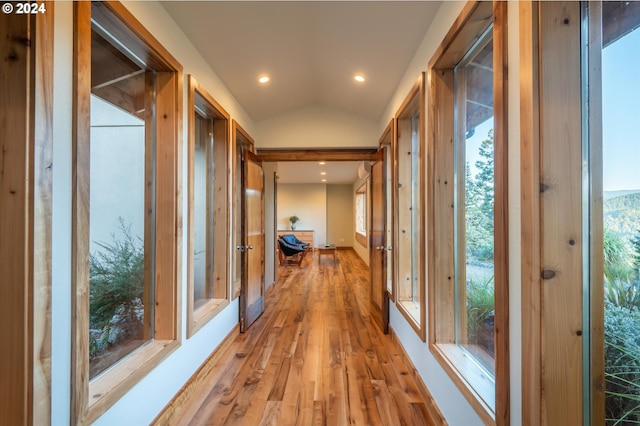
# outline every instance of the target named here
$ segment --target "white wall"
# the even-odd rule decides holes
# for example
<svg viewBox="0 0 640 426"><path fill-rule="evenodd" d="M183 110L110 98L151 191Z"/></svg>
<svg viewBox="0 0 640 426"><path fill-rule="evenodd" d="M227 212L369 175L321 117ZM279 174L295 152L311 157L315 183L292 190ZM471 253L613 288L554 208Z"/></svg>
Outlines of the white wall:
<svg viewBox="0 0 640 426"><path fill-rule="evenodd" d="M355 218L349 213L353 211L354 196L351 184L331 184L327 186L327 242L335 245L339 247L353 247L354 243L355 223Z"/></svg>
<svg viewBox="0 0 640 426"><path fill-rule="evenodd" d="M179 277L178 287L183 293L179 296L182 328L178 331L182 345L137 384L95 422L99 425L128 424L149 424L186 382L238 322L238 298L234 301L190 339L186 339L186 314L187 310L186 265L187 194L186 143L188 130L186 84L187 74L193 74L199 82L241 125L251 135L255 135L255 125L158 2L127 1L123 3L151 33L184 66L182 138L182 241L181 245L182 267ZM52 425L70 424L71 318L71 187L72 164L71 160L73 55L73 4L69 2L57 2L55 6L54 71L53 183L52 264Z"/></svg>
<svg viewBox="0 0 640 426"><path fill-rule="evenodd" d="M261 148L287 147L292 148L308 147L312 148L325 147L377 147L380 134L377 128L377 123L352 114L348 114L325 106L317 105L303 108L257 123L256 130L256 147Z"/></svg>
<svg viewBox="0 0 640 426"><path fill-rule="evenodd" d="M277 193L278 201L277 223L279 230L289 230L291 224L289 220L290 216L295 215L301 219L296 225L296 230L314 230L314 245L325 244L327 241L327 214L326 209L327 203L326 184L279 184Z"/></svg>

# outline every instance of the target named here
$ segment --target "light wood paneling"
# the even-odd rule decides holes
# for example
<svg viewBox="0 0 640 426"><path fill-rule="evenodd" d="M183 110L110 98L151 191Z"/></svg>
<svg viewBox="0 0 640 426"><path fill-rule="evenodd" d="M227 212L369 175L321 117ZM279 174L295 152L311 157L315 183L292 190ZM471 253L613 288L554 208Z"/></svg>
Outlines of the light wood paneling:
<svg viewBox="0 0 640 426"><path fill-rule="evenodd" d="M33 16L10 14L0 15L0 86L0 217L0 321L3 325L0 336L4 346L0 354L0 392L2 422L6 424L45 424L50 422L51 292L51 209L52 97L53 3L45 3L46 13Z"/></svg>
<svg viewBox="0 0 640 426"><path fill-rule="evenodd" d="M582 424L582 296L582 278L582 192L575 189L582 188L580 82L580 5L576 2L545 2L540 14L540 45L544 54L540 61L540 120L543 126L540 130L540 149L541 265L541 278L538 285L542 288L542 354L543 424Z"/></svg>
<svg viewBox="0 0 640 426"><path fill-rule="evenodd" d="M537 3L523 1L519 3L520 53L520 98L521 202L521 246L522 290L522 374L523 424L541 425L542 408L541 401L541 361L542 357L541 336L541 294L539 284L541 270L540 241L540 145L539 128L540 124L539 109L539 47L538 12Z"/></svg>

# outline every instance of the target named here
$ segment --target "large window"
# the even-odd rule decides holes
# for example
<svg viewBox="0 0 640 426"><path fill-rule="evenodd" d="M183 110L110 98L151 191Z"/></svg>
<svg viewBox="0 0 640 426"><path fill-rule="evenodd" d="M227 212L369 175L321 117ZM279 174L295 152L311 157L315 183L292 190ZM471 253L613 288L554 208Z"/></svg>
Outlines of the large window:
<svg viewBox="0 0 640 426"><path fill-rule="evenodd" d="M425 339L425 296L424 209L424 96L425 92L424 75L422 75L406 98L396 115L396 147L395 151L396 175L395 195L396 241L395 259L397 283L396 303L399 309L422 339Z"/></svg>
<svg viewBox="0 0 640 426"><path fill-rule="evenodd" d="M177 133L181 107L178 95L181 67L119 3L82 2L75 4L76 26L75 112L74 157L74 270L75 302L73 364L73 414L76 423L89 423L103 412L147 371L178 344L176 327L177 305L178 220L179 215L177 155L180 151Z"/></svg>
<svg viewBox="0 0 640 426"><path fill-rule="evenodd" d="M508 303L507 287L506 152L505 82L501 71L504 66L504 42L501 24L506 16L506 6L501 3L479 2L467 4L456 27L452 28L442 45L442 50L431 60L429 101L433 108L429 123L433 139L429 141L431 165L430 177L434 190L429 204L430 252L435 254L429 267L430 348L485 422L501 424L506 421L508 380L506 331Z"/></svg>
<svg viewBox="0 0 640 426"><path fill-rule="evenodd" d="M189 100L190 122L189 145L189 210L190 214L189 267L188 332L189 337L224 307L228 304L228 210L228 175L229 115L197 82L191 75L189 81Z"/></svg>

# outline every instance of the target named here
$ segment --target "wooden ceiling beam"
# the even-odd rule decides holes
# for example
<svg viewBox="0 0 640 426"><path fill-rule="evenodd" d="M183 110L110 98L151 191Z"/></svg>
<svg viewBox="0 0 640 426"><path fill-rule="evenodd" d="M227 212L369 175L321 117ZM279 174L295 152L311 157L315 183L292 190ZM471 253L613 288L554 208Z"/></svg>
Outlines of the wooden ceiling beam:
<svg viewBox="0 0 640 426"><path fill-rule="evenodd" d="M255 153L265 162L303 161L372 161L376 159L377 148L356 148L334 149L264 149L258 148Z"/></svg>

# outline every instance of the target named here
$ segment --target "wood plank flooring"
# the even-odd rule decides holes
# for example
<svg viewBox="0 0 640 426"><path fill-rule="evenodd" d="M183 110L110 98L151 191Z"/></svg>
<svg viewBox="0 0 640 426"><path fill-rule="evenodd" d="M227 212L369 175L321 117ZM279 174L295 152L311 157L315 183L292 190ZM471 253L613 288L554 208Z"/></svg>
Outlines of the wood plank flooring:
<svg viewBox="0 0 640 426"><path fill-rule="evenodd" d="M176 425L428 425L434 424L416 386L389 337L384 335L369 317L368 268L352 250L339 250L336 265L331 257L324 257L318 263L318 254L307 256L301 266L284 266L279 269L280 277L274 288L267 292L265 312L247 331L236 339L187 401L174 415L169 424Z"/></svg>

